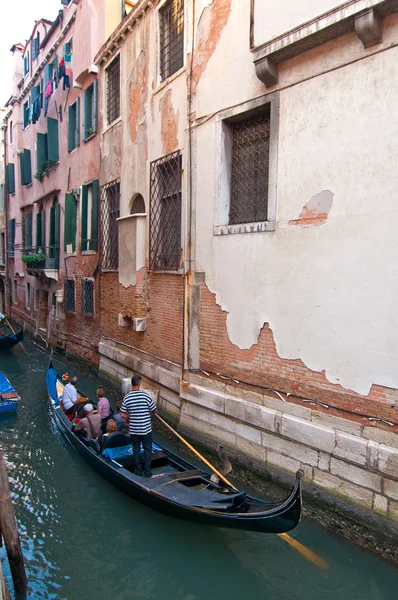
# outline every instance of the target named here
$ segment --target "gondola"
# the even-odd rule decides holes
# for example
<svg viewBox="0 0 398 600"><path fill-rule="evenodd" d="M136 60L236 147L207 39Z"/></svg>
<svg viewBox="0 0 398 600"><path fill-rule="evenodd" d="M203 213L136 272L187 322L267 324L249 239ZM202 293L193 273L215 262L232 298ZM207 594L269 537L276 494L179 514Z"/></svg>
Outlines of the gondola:
<svg viewBox="0 0 398 600"><path fill-rule="evenodd" d="M169 516L213 526L275 534L287 532L295 528L300 521L302 504L301 495L301 471L297 472L294 487L287 498L279 502L268 502L254 498L223 483L217 484L211 481L209 474L197 468L185 460L159 445L154 444L152 452L152 478L141 477L134 474L131 445L128 436L124 434L114 434L112 448L107 448L101 453L97 440L88 440L79 434L73 432L72 424L61 408L60 401L63 392L64 384L50 362L46 380L51 409L57 427L77 452L100 474L117 487L138 501Z"/></svg>
<svg viewBox="0 0 398 600"><path fill-rule="evenodd" d="M17 410L17 402L21 399L16 391L12 386L10 382L4 374L4 373L0 371L0 414L14 412Z"/></svg>
<svg viewBox="0 0 398 600"><path fill-rule="evenodd" d="M0 350L8 350L12 348L19 343L23 341L24 337L24 329L21 329L21 330L15 333L5 336L0 336Z"/></svg>

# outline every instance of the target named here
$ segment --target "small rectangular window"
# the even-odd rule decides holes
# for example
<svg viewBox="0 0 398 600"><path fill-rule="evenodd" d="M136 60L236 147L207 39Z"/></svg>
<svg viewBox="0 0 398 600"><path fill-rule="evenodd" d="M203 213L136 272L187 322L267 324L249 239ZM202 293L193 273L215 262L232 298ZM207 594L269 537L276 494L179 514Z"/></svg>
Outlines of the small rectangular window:
<svg viewBox="0 0 398 600"><path fill-rule="evenodd" d="M120 115L120 56L118 55L106 70L107 82L107 122L109 124L116 120Z"/></svg>
<svg viewBox="0 0 398 600"><path fill-rule="evenodd" d="M24 55L23 64L23 76L25 77L29 72L29 52L28 50L25 56Z"/></svg>
<svg viewBox="0 0 398 600"><path fill-rule="evenodd" d="M33 216L32 212L25 213L25 211L22 215L22 236L23 246L22 250L24 255L31 251L33 247L32 240L32 228Z"/></svg>
<svg viewBox="0 0 398 600"><path fill-rule="evenodd" d="M65 209L64 232L64 250L68 253L72 253L76 251L76 243L77 221L77 204L76 199L73 194L65 194Z"/></svg>
<svg viewBox="0 0 398 600"><path fill-rule="evenodd" d="M87 185L83 185L82 190L81 213L81 251L98 250L98 206L99 188L98 179Z"/></svg>
<svg viewBox="0 0 398 600"><path fill-rule="evenodd" d="M75 312L75 279L65 279L64 284L64 313L71 313Z"/></svg>
<svg viewBox="0 0 398 600"><path fill-rule="evenodd" d="M4 184L0 184L0 211L3 211L5 206L4 195Z"/></svg>
<svg viewBox="0 0 398 600"><path fill-rule="evenodd" d="M37 311L39 310L40 306L40 290L36 288L35 290L34 297L34 310Z"/></svg>
<svg viewBox="0 0 398 600"><path fill-rule="evenodd" d="M80 145L80 100L78 97L74 104L68 107L68 152L70 152Z"/></svg>
<svg viewBox="0 0 398 600"><path fill-rule="evenodd" d="M180 152L176 152L151 163L150 168L150 268L157 270L176 270L180 269L181 249L181 203L182 181L182 157Z"/></svg>
<svg viewBox="0 0 398 600"><path fill-rule="evenodd" d="M3 232L1 233L0 234L0 263L3 267L6 263L6 259L5 244L5 233Z"/></svg>
<svg viewBox="0 0 398 600"><path fill-rule="evenodd" d="M7 238L8 244L7 249L9 258L13 258L14 256L15 238L15 219L10 219L7 223Z"/></svg>
<svg viewBox="0 0 398 600"><path fill-rule="evenodd" d="M30 102L28 99L23 105L23 129L24 129L28 126L30 121L29 118L30 106Z"/></svg>
<svg viewBox="0 0 398 600"><path fill-rule="evenodd" d="M20 161L21 186L26 186L32 184L31 154L30 150L26 149L19 153Z"/></svg>
<svg viewBox="0 0 398 600"><path fill-rule="evenodd" d="M58 120L53 118L47 117L47 152L48 160L52 165L59 161L59 149L58 126Z"/></svg>
<svg viewBox="0 0 398 600"><path fill-rule="evenodd" d="M13 142L13 123L14 122L10 121L9 128L9 132L10 144L14 143Z"/></svg>
<svg viewBox="0 0 398 600"><path fill-rule="evenodd" d="M161 79L163 80L169 77L179 70L183 65L184 29L184 0L168 0L159 11L160 27L160 65Z"/></svg>
<svg viewBox="0 0 398 600"><path fill-rule="evenodd" d="M97 132L97 86L98 86L96 79L91 86L84 90L83 95L83 139L85 140Z"/></svg>
<svg viewBox="0 0 398 600"><path fill-rule="evenodd" d="M118 270L119 258L118 225L117 220L120 215L120 181L115 181L101 188L101 220L102 242L102 267L106 270Z"/></svg>
<svg viewBox="0 0 398 600"><path fill-rule="evenodd" d="M31 302L31 285L30 283L26 283L26 307L29 311L30 310Z"/></svg>
<svg viewBox="0 0 398 600"><path fill-rule="evenodd" d="M18 302L18 286L16 278L12 283L13 283L12 288L12 298L13 304L17 304Z"/></svg>
<svg viewBox="0 0 398 600"><path fill-rule="evenodd" d="M15 167L14 163L8 163L6 166L6 178L7 190L8 194L14 194L15 192Z"/></svg>
<svg viewBox="0 0 398 600"><path fill-rule="evenodd" d="M82 311L83 315L92 316L94 313L94 279L84 278L82 280Z"/></svg>

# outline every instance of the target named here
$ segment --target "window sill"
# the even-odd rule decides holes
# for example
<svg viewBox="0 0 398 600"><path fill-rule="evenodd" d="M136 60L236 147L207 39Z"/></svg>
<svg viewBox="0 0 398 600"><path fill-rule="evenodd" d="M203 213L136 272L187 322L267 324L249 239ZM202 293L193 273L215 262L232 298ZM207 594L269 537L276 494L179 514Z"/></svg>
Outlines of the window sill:
<svg viewBox="0 0 398 600"><path fill-rule="evenodd" d="M32 123L28 123L25 127L23 127L22 131L24 132L28 130L31 124Z"/></svg>
<svg viewBox="0 0 398 600"><path fill-rule="evenodd" d="M111 123L106 125L106 126L102 131L102 135L103 135L122 122L122 118L120 115L116 120Z"/></svg>
<svg viewBox="0 0 398 600"><path fill-rule="evenodd" d="M153 95L155 95L161 91L186 71L186 67L184 64L184 66L174 73L167 78L160 82L156 89L154 90Z"/></svg>
<svg viewBox="0 0 398 600"><path fill-rule="evenodd" d="M32 182L26 185L21 186L25 188L30 188L32 186Z"/></svg>
<svg viewBox="0 0 398 600"><path fill-rule="evenodd" d="M182 276L183 274L183 269L175 270L169 270L153 269L149 269L149 273L150 272L153 274L161 274L174 275L178 275Z"/></svg>
<svg viewBox="0 0 398 600"><path fill-rule="evenodd" d="M83 256L92 255L98 254L96 253L99 251L95 250L82 250L81 253Z"/></svg>
<svg viewBox="0 0 398 600"><path fill-rule="evenodd" d="M96 137L97 134L95 133L91 133L93 134L90 134L87 138L83 139L83 143L87 143Z"/></svg>
<svg viewBox="0 0 398 600"><path fill-rule="evenodd" d="M256 222L240 224L229 225L213 226L213 236L219 236L235 234L256 233L261 233L269 231L276 231L276 221L263 221L259 222Z"/></svg>

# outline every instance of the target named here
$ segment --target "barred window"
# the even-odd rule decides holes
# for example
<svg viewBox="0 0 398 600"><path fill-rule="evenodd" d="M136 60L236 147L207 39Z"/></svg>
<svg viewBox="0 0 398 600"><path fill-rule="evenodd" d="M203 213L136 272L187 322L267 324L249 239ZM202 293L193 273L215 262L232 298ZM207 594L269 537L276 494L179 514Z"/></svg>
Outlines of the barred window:
<svg viewBox="0 0 398 600"><path fill-rule="evenodd" d="M83 315L90 315L90 316L94 314L94 279L82 278L82 311Z"/></svg>
<svg viewBox="0 0 398 600"><path fill-rule="evenodd" d="M120 116L120 56L118 55L106 70L107 76L107 119L109 125Z"/></svg>
<svg viewBox="0 0 398 600"><path fill-rule="evenodd" d="M180 152L176 152L151 163L150 172L150 268L157 270L176 270L180 269L181 247L181 201L182 179L182 157Z"/></svg>
<svg viewBox="0 0 398 600"><path fill-rule="evenodd" d="M33 216L32 212L25 213L25 211L22 215L22 230L23 248L23 252L26 253L32 250L33 246L32 226L33 224Z"/></svg>
<svg viewBox="0 0 398 600"><path fill-rule="evenodd" d="M64 284L64 313L71 313L75 312L75 283L74 279L65 279Z"/></svg>
<svg viewBox="0 0 398 600"><path fill-rule="evenodd" d="M232 142L229 224L237 224L262 221L267 221L268 203L269 153L270 137L270 112L268 104L266 112L233 123L229 129Z"/></svg>
<svg viewBox="0 0 398 600"><path fill-rule="evenodd" d="M184 0L168 0L159 11L160 27L160 68L162 80L166 79L180 69L183 65L184 7Z"/></svg>
<svg viewBox="0 0 398 600"><path fill-rule="evenodd" d="M120 180L109 183L101 188L101 232L102 268L106 270L117 270L119 261L118 225L117 220L120 215Z"/></svg>

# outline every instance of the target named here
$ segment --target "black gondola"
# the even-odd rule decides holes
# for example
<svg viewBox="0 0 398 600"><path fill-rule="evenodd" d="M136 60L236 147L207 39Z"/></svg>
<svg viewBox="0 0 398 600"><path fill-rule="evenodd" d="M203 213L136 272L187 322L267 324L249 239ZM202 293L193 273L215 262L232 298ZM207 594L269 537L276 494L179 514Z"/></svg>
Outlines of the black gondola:
<svg viewBox="0 0 398 600"><path fill-rule="evenodd" d="M169 516L214 526L225 527L267 533L283 533L294 529L300 521L302 504L301 495L301 471L297 472L294 488L286 499L279 502L267 502L251 497L224 484L218 485L210 481L210 475L164 448L154 445L152 456L152 477L148 479L134 474L131 451L121 458L108 458L102 455L96 440L88 440L72 431L72 425L60 406L60 400L64 385L60 377L50 364L47 374L46 381L53 416L60 431L83 458L104 477L120 489L138 501ZM128 446L129 442L128 436L120 434L120 445Z"/></svg>
<svg viewBox="0 0 398 600"><path fill-rule="evenodd" d="M21 330L15 333L5 336L0 336L0 350L8 350L12 348L19 343L23 341L24 337L24 329L21 329Z"/></svg>

